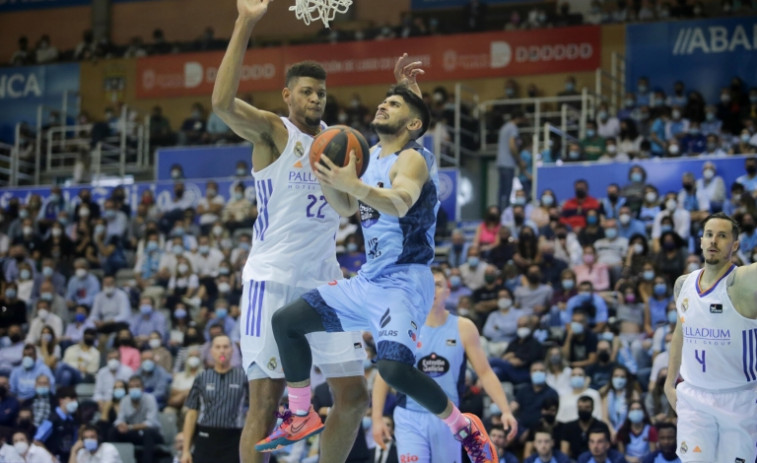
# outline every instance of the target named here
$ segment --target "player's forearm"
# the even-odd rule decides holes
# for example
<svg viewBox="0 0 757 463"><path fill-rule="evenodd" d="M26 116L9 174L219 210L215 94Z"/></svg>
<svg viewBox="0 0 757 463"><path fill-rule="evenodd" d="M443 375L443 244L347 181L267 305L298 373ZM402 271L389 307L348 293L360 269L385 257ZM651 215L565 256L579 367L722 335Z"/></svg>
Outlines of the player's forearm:
<svg viewBox="0 0 757 463"><path fill-rule="evenodd" d="M372 421L381 420L383 416L383 412L386 401L386 397L389 391L389 386L378 373L375 378L372 393L372 406L371 411Z"/></svg>
<svg viewBox="0 0 757 463"><path fill-rule="evenodd" d="M666 378L666 382L665 386L674 389L680 372L682 351L682 341L680 332L677 328L670 343L669 351L668 370Z"/></svg>
<svg viewBox="0 0 757 463"><path fill-rule="evenodd" d="M237 93L241 76L242 65L251 34L255 24L256 23L240 16L236 21L227 49L217 73L212 96L212 106L215 111L227 111L231 109Z"/></svg>
<svg viewBox="0 0 757 463"><path fill-rule="evenodd" d="M484 390L494 403L499 407L503 414L511 413L507 398L499 380L493 370L489 367L483 374L479 375Z"/></svg>
<svg viewBox="0 0 757 463"><path fill-rule="evenodd" d="M197 410L189 409L187 412L184 420L183 431L184 438L182 448L182 454L189 454L192 443L192 439L194 435L196 425L196 421L198 416Z"/></svg>
<svg viewBox="0 0 757 463"><path fill-rule="evenodd" d="M358 209L358 203L356 199L349 195L322 184L322 190L326 199L329 204L340 216L347 217L354 215Z"/></svg>
<svg viewBox="0 0 757 463"><path fill-rule="evenodd" d="M413 195L403 189L383 188L375 188L361 182L354 187L351 194L359 200L382 213L388 214L400 218L405 216L414 203Z"/></svg>

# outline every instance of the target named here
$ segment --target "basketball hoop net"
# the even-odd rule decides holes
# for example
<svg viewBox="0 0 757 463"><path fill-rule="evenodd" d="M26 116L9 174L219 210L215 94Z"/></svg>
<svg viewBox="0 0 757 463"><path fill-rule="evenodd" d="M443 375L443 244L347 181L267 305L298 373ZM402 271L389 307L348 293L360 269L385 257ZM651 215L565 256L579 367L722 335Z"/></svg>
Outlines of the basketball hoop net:
<svg viewBox="0 0 757 463"><path fill-rule="evenodd" d="M295 11L297 19L304 21L307 26L312 22L320 19L326 28L330 27L328 22L332 21L337 13L346 13L353 2L352 0L295 0L295 6L288 7L290 11Z"/></svg>

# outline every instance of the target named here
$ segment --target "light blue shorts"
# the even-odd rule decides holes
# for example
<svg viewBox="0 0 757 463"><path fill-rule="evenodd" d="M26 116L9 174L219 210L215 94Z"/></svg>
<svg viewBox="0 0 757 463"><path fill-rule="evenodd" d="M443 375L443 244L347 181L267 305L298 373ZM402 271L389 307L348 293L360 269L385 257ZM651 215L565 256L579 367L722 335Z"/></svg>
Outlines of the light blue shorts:
<svg viewBox="0 0 757 463"><path fill-rule="evenodd" d="M447 425L436 416L428 412L411 411L399 406L394 409L395 434L397 441L398 458L402 461L422 463L460 463L462 458L461 443L455 439Z"/></svg>
<svg viewBox="0 0 757 463"><path fill-rule="evenodd" d="M377 347L378 359L396 360L411 365L415 364L419 328L423 325L433 302L434 292L434 280L429 267L422 265L400 265L387 268L383 274L368 279L359 274L353 278L331 282L307 293L303 297L320 315L327 332L354 331L371 331Z"/></svg>

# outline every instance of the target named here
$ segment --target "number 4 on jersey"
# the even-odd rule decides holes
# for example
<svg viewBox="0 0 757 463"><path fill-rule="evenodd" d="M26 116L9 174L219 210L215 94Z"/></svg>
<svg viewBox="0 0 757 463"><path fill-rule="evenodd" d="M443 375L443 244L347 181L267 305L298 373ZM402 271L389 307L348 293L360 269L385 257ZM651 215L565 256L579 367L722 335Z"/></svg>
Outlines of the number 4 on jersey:
<svg viewBox="0 0 757 463"><path fill-rule="evenodd" d="M706 373L706 367L705 356L706 352L703 348L701 351L701 357L700 354L700 350L695 350L695 358L697 362L701 364L703 373Z"/></svg>

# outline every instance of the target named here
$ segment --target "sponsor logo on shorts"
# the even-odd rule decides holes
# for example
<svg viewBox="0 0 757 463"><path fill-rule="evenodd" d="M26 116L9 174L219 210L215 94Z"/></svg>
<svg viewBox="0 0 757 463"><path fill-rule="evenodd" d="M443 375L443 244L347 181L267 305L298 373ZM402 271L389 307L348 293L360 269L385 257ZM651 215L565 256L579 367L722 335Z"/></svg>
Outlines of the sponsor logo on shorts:
<svg viewBox="0 0 757 463"><path fill-rule="evenodd" d="M416 324L412 321L411 320L411 324L412 330L416 330L418 329Z"/></svg>
<svg viewBox="0 0 757 463"><path fill-rule="evenodd" d="M417 341L417 337L415 333L411 330L408 330L408 334L410 338L413 342L415 342Z"/></svg>
<svg viewBox="0 0 757 463"><path fill-rule="evenodd" d="M335 286L339 283L335 280L333 280L327 283L329 284L327 285L331 286Z"/></svg>
<svg viewBox="0 0 757 463"><path fill-rule="evenodd" d="M456 346L457 342L456 339L447 339L446 341L446 345L449 346Z"/></svg>
<svg viewBox="0 0 757 463"><path fill-rule="evenodd" d="M435 353L431 353L430 355L420 358L417 363L417 368L430 377L438 377L443 375L450 370L450 364L447 359Z"/></svg>
<svg viewBox="0 0 757 463"><path fill-rule="evenodd" d="M686 454L688 450L688 445L687 447L686 441L683 441L680 446L680 453L682 454Z"/></svg>
<svg viewBox="0 0 757 463"><path fill-rule="evenodd" d="M710 313L718 314L722 314L723 312L723 305L721 304L711 304L709 309L710 311Z"/></svg>
<svg viewBox="0 0 757 463"><path fill-rule="evenodd" d="M390 323L391 319L390 312L390 308L387 308L387 309L380 319L380 328L384 328Z"/></svg>
<svg viewBox="0 0 757 463"><path fill-rule="evenodd" d="M363 347L362 344L363 343L357 342L353 344L354 349L361 349Z"/></svg>
<svg viewBox="0 0 757 463"><path fill-rule="evenodd" d="M277 367L277 361L275 357L271 357L267 365L268 369L271 370L275 370Z"/></svg>
<svg viewBox="0 0 757 463"><path fill-rule="evenodd" d="M699 446L695 446L694 450L693 448L693 453L700 453L702 452L700 447Z"/></svg>
<svg viewBox="0 0 757 463"><path fill-rule="evenodd" d="M399 334L398 333L396 330L382 330L380 331L379 332L379 336L382 337L388 336L395 337Z"/></svg>
<svg viewBox="0 0 757 463"><path fill-rule="evenodd" d="M745 459L741 458L735 458L735 462L733 463L746 463Z"/></svg>
<svg viewBox="0 0 757 463"><path fill-rule="evenodd" d="M400 463L408 463L420 461L417 455L409 454L404 454L400 456Z"/></svg>

